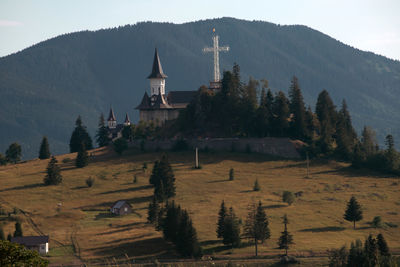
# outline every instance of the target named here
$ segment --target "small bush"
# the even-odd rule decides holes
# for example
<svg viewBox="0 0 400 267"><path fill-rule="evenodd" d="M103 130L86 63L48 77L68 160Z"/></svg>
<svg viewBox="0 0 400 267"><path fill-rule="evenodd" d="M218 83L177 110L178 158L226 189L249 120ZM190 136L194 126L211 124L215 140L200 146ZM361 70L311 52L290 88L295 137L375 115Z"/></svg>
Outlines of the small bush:
<svg viewBox="0 0 400 267"><path fill-rule="evenodd" d="M64 158L62 161L62 163L68 163L72 162L72 159L67 157L68 158Z"/></svg>
<svg viewBox="0 0 400 267"><path fill-rule="evenodd" d="M136 184L138 182L137 175L135 174L133 179L133 183Z"/></svg>
<svg viewBox="0 0 400 267"><path fill-rule="evenodd" d="M382 228L383 226L383 224L381 216L375 216L372 221L371 224L372 227L377 228Z"/></svg>
<svg viewBox="0 0 400 267"><path fill-rule="evenodd" d="M282 201L285 202L289 205L290 205L295 201L295 197L293 193L289 191L284 191L282 195Z"/></svg>
<svg viewBox="0 0 400 267"><path fill-rule="evenodd" d="M95 179L91 177L89 177L86 181L86 183L88 187L92 187L94 183Z"/></svg>
<svg viewBox="0 0 400 267"><path fill-rule="evenodd" d="M230 181L234 180L234 170L232 167L229 172L229 179Z"/></svg>
<svg viewBox="0 0 400 267"><path fill-rule="evenodd" d="M115 139L114 144L113 142L115 152L119 154L120 155L122 155L123 151L125 151L128 147L128 143L126 139L124 138L120 138L116 140Z"/></svg>
<svg viewBox="0 0 400 267"><path fill-rule="evenodd" d="M258 180L257 178L254 184L253 189L255 191L260 191L261 190L260 186L258 182Z"/></svg>

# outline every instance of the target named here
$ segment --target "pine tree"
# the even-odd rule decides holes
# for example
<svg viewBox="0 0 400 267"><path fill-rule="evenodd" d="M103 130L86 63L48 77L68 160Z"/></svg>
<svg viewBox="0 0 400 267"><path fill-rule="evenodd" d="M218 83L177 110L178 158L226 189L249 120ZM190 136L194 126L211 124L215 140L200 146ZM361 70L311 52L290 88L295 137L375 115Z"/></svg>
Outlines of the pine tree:
<svg viewBox="0 0 400 267"><path fill-rule="evenodd" d="M14 237L22 237L23 235L22 227L20 222L16 222L15 225L15 230L13 236Z"/></svg>
<svg viewBox="0 0 400 267"><path fill-rule="evenodd" d="M362 217L362 212L360 204L359 204L354 196L352 196L347 205L347 208L345 212L344 217L345 220L353 222L353 227L355 230L355 222L358 221L362 220L363 216Z"/></svg>
<svg viewBox="0 0 400 267"><path fill-rule="evenodd" d="M282 91L279 91L277 95L275 97L274 102L272 107L274 116L273 119L273 129L275 133L275 135L280 136L278 137L288 136L289 124L289 117L290 113L288 104L289 102L285 95Z"/></svg>
<svg viewBox="0 0 400 267"><path fill-rule="evenodd" d="M185 257L191 257L195 256L196 257L200 256L200 246L198 242L197 235L196 231L190 218L186 210L182 210L180 217L180 219L177 236L177 248L181 255Z"/></svg>
<svg viewBox="0 0 400 267"><path fill-rule="evenodd" d="M45 186L46 185L57 185L61 183L62 181L62 177L60 168L57 164L57 159L53 156L49 162L47 167L46 172L47 173L44 179Z"/></svg>
<svg viewBox="0 0 400 267"><path fill-rule="evenodd" d="M77 168L82 168L88 165L89 159L88 153L86 149L86 147L84 143L81 143L81 146L79 150L78 151L76 159L75 164Z"/></svg>
<svg viewBox="0 0 400 267"><path fill-rule="evenodd" d="M350 248L347 262L347 266L364 266L364 252L362 247L362 243L359 239L354 242L351 243L351 247Z"/></svg>
<svg viewBox="0 0 400 267"><path fill-rule="evenodd" d="M44 136L41 143L39 154L39 159L46 159L50 158L50 156L49 145L48 140L46 136Z"/></svg>
<svg viewBox="0 0 400 267"><path fill-rule="evenodd" d="M160 207L158 203L157 199L154 195L151 203L150 201L148 208L148 212L147 221L152 224L154 224L158 222L158 216L160 211Z"/></svg>
<svg viewBox="0 0 400 267"><path fill-rule="evenodd" d="M96 141L99 147L103 147L108 145L110 141L108 135L107 127L106 127L103 113L101 113L99 120L97 133L96 134Z"/></svg>
<svg viewBox="0 0 400 267"><path fill-rule="evenodd" d="M229 172L229 180L232 181L234 180L234 170L232 167Z"/></svg>
<svg viewBox="0 0 400 267"><path fill-rule="evenodd" d="M281 232L281 236L280 236L278 244L280 249L285 249L285 254L287 257L288 253L288 250L291 244L293 244L293 236L288 232L287 228L287 224L289 224L289 222L286 213L283 218L284 230L285 231Z"/></svg>
<svg viewBox="0 0 400 267"><path fill-rule="evenodd" d="M15 163L19 162L21 159L22 150L20 145L17 143L12 143L8 148L6 151L6 158L8 162Z"/></svg>
<svg viewBox="0 0 400 267"><path fill-rule="evenodd" d="M218 214L217 231L216 229L217 234L217 238L221 238L223 237L224 229L225 226L224 225L227 214L227 211L225 206L224 199L221 203L221 206Z"/></svg>
<svg viewBox="0 0 400 267"><path fill-rule="evenodd" d="M241 242L240 237L240 227L238 219L235 214L232 207L231 207L225 219L224 225L223 238L223 242L225 245L229 245L233 248L234 247L239 247Z"/></svg>
<svg viewBox="0 0 400 267"><path fill-rule="evenodd" d="M369 266L379 266L379 252L378 247L377 240L370 234L366 240L365 241L364 249L367 263L366 265Z"/></svg>
<svg viewBox="0 0 400 267"><path fill-rule="evenodd" d="M164 191L166 195L166 198L169 198L175 196L175 179L173 171L171 166L168 161L167 155L163 155L158 165L160 178L162 183L164 187Z"/></svg>
<svg viewBox="0 0 400 267"><path fill-rule="evenodd" d="M391 256L387 243L382 234L378 234L377 239L377 247L378 245L379 253L383 256Z"/></svg>
<svg viewBox="0 0 400 267"><path fill-rule="evenodd" d="M123 151L125 151L128 147L128 143L126 139L122 137L120 138L119 138L113 142L114 149L117 154L122 155Z"/></svg>
<svg viewBox="0 0 400 267"><path fill-rule="evenodd" d="M250 205L248 209L249 211L246 221L244 229L244 236L250 239L254 239L255 249L255 255L258 256L258 241L264 242L265 240L270 238L270 231L268 225L268 220L265 212L260 201L258 205L254 203Z"/></svg>
<svg viewBox="0 0 400 267"><path fill-rule="evenodd" d="M320 141L319 139L321 151L324 153L330 153L333 149L333 135L335 134L336 120L337 118L336 109L327 91L323 90L318 96L316 107L316 112L320 125Z"/></svg>
<svg viewBox="0 0 400 267"><path fill-rule="evenodd" d="M337 145L336 152L342 159L346 160L350 160L352 152L354 151L355 141L357 140L357 136L355 131L352 125L351 120L350 114L347 108L346 100L343 100L341 109L338 114L337 124L336 129L336 141Z"/></svg>
<svg viewBox="0 0 400 267"><path fill-rule="evenodd" d="M257 178L254 184L253 189L255 191L260 191L261 189Z"/></svg>
<svg viewBox="0 0 400 267"><path fill-rule="evenodd" d="M0 240L6 240L4 232L2 227L0 227Z"/></svg>
<svg viewBox="0 0 400 267"><path fill-rule="evenodd" d="M306 122L306 112L303 98L300 87L298 83L298 80L296 76L293 76L289 92L290 102L290 110L293 115L290 124L292 136L295 138L298 138L304 141L306 137L309 136L307 127Z"/></svg>
<svg viewBox="0 0 400 267"><path fill-rule="evenodd" d="M376 135L375 131L371 128L367 126L364 126L361 137L361 147L364 153L365 153L365 157L368 157L376 153L378 151L376 150L377 144L376 139Z"/></svg>
<svg viewBox="0 0 400 267"><path fill-rule="evenodd" d="M77 152L81 149L81 145L83 142L87 150L93 149L93 147L92 140L86 129L86 128L83 124L80 116L78 116L78 117L75 124L75 128L71 136L70 141L70 145L69 143L71 153Z"/></svg>

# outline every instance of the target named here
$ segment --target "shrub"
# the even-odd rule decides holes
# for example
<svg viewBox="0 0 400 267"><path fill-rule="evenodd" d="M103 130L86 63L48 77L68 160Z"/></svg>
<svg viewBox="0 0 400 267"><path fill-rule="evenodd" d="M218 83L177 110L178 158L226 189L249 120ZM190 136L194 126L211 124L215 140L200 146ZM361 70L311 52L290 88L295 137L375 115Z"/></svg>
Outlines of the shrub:
<svg viewBox="0 0 400 267"><path fill-rule="evenodd" d="M86 181L86 183L88 187L92 187L94 183L95 179L91 177L89 177Z"/></svg>
<svg viewBox="0 0 400 267"><path fill-rule="evenodd" d="M295 201L295 197L293 193L289 191L284 191L282 195L282 201L285 202L289 205L290 205Z"/></svg>
<svg viewBox="0 0 400 267"><path fill-rule="evenodd" d="M372 227L377 228L382 228L383 224L381 216L375 216L372 221L371 223Z"/></svg>
<svg viewBox="0 0 400 267"><path fill-rule="evenodd" d="M119 154L120 155L128 148L128 144L127 140L123 138L120 138L116 140L115 139L114 144L113 142L115 152Z"/></svg>
<svg viewBox="0 0 400 267"><path fill-rule="evenodd" d="M136 184L138 182L137 175L135 174L133 179L133 183Z"/></svg>
<svg viewBox="0 0 400 267"><path fill-rule="evenodd" d="M260 186L258 182L258 180L257 178L254 184L253 189L255 191L260 191L261 187L260 189Z"/></svg>
<svg viewBox="0 0 400 267"><path fill-rule="evenodd" d="M232 167L229 172L229 179L230 181L234 180L234 170Z"/></svg>

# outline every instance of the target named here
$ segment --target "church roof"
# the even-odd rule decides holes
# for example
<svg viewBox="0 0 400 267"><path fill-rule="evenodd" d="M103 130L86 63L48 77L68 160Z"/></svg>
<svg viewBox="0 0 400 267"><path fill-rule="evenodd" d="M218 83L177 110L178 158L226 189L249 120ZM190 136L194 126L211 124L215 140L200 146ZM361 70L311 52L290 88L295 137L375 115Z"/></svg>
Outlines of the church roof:
<svg viewBox="0 0 400 267"><path fill-rule="evenodd" d="M130 120L128 115L126 112L126 115L124 123L130 123Z"/></svg>
<svg viewBox="0 0 400 267"><path fill-rule="evenodd" d="M190 103L195 96L197 92L198 91L171 91L168 93L167 100L168 98L168 103L172 105L179 104L186 104Z"/></svg>
<svg viewBox="0 0 400 267"><path fill-rule="evenodd" d="M155 109L168 109L173 108L173 107L169 105L164 96L165 95L160 94L158 95L157 95L153 105L151 107Z"/></svg>
<svg viewBox="0 0 400 267"><path fill-rule="evenodd" d="M150 102L150 98L147 93L146 91L143 97L141 103L134 109L147 109L151 108Z"/></svg>
<svg viewBox="0 0 400 267"><path fill-rule="evenodd" d="M112 108L110 108L109 117L108 116L108 121L116 121L116 117L115 116Z"/></svg>
<svg viewBox="0 0 400 267"><path fill-rule="evenodd" d="M167 75L164 74L162 68L158 54L157 47L155 50L153 65L151 74L148 77L148 79L155 78L167 78Z"/></svg>

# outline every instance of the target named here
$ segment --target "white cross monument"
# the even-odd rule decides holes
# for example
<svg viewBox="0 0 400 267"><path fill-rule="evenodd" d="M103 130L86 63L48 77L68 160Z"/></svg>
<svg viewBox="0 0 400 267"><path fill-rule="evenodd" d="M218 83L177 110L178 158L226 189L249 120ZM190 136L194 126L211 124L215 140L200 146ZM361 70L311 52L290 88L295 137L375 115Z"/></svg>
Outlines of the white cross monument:
<svg viewBox="0 0 400 267"><path fill-rule="evenodd" d="M228 47L230 46L224 46L220 47L219 44L219 37L215 32L215 28L213 28L213 32L214 34L212 38L213 38L213 47L207 47L203 48L203 53L209 52L213 52L214 56L214 80L210 82L210 89L217 89L221 88L220 74L219 67L219 52L228 52L230 48Z"/></svg>

